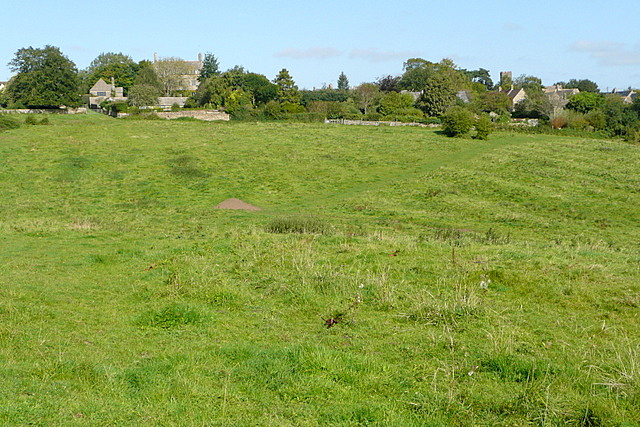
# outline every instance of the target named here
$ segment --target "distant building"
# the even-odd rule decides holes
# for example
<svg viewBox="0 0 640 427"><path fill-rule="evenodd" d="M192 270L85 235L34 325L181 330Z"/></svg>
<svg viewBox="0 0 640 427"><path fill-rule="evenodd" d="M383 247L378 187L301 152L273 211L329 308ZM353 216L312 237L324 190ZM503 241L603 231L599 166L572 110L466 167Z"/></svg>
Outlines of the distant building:
<svg viewBox="0 0 640 427"><path fill-rule="evenodd" d="M618 91L618 90L614 88L612 92L608 93L604 93L605 95L621 97L623 101L626 104L632 104L637 96L637 94L635 91L628 89L629 90Z"/></svg>
<svg viewBox="0 0 640 427"><path fill-rule="evenodd" d="M559 114L564 108L569 101L572 96L580 92L580 90L576 88L565 89L562 85L552 85L544 88L544 92L554 109L553 115Z"/></svg>
<svg viewBox="0 0 640 427"><path fill-rule="evenodd" d="M185 69L186 73L180 75L182 83L178 89L178 91L195 92L199 85L198 77L199 77L201 69L203 68L203 57L202 53L198 53L198 61L183 61L185 65ZM157 53L154 53L154 65L163 60L159 58Z"/></svg>
<svg viewBox="0 0 640 427"><path fill-rule="evenodd" d="M101 77L89 91L90 95L89 100L89 104L90 108L98 108L101 103L107 100L112 101L126 101L127 97L124 97L124 91L123 87L116 87L113 77L111 79L111 84L106 83Z"/></svg>
<svg viewBox="0 0 640 427"><path fill-rule="evenodd" d="M510 98L512 105L511 111L513 111L513 108L519 103L523 101L527 98L526 91L521 88L516 89L511 84L511 88L507 90L503 90L503 88L499 86L498 92L504 93Z"/></svg>
<svg viewBox="0 0 640 427"><path fill-rule="evenodd" d="M0 91L3 91L6 87L8 83L9 82L0 81Z"/></svg>

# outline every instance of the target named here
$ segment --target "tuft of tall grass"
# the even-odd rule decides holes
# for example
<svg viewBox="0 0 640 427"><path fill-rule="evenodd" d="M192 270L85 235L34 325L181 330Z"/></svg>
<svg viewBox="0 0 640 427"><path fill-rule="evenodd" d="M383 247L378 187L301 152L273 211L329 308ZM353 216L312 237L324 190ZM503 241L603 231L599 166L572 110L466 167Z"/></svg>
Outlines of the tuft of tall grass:
<svg viewBox="0 0 640 427"><path fill-rule="evenodd" d="M317 217L282 217L271 220L265 228L267 232L279 234L293 233L306 234L327 234L331 228L327 222Z"/></svg>

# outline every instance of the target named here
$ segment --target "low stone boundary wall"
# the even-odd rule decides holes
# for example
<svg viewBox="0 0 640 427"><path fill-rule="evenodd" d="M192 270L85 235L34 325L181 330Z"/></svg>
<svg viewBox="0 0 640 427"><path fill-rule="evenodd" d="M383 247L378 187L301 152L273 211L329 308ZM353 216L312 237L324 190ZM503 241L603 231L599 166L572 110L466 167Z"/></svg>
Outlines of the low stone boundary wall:
<svg viewBox="0 0 640 427"><path fill-rule="evenodd" d="M160 112L156 113L160 118L169 119L174 119L184 117L188 117L197 119L205 121L215 121L220 120L227 121L231 120L229 114L220 111L214 110L195 110L191 111L165 112Z"/></svg>
<svg viewBox="0 0 640 427"><path fill-rule="evenodd" d="M376 126L382 125L393 126L407 126L430 127L438 127L441 125L433 124L425 124L412 122L412 123L401 122L383 121L372 121L358 120L336 119L328 119L324 122L328 124L330 123L335 124L353 125Z"/></svg>
<svg viewBox="0 0 640 427"><path fill-rule="evenodd" d="M87 112L87 108L80 107L82 108L54 109L0 109L0 113L26 114L41 114L45 113L66 114L83 114Z"/></svg>

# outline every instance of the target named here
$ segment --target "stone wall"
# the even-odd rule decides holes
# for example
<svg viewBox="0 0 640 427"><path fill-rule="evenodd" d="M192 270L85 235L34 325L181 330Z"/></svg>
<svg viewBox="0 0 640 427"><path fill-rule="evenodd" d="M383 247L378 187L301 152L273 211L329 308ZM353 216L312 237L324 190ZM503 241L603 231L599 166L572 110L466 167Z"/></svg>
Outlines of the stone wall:
<svg viewBox="0 0 640 427"><path fill-rule="evenodd" d="M378 126L382 125L391 126L407 126L430 127L438 127L441 125L433 124L426 124L411 122L378 121L353 120L341 119L326 119L324 123L331 124L358 125L371 126Z"/></svg>
<svg viewBox="0 0 640 427"><path fill-rule="evenodd" d="M0 113L28 114L56 113L59 114L83 114L87 112L87 108L81 107L80 108L52 109L0 109Z"/></svg>
<svg viewBox="0 0 640 427"><path fill-rule="evenodd" d="M214 121L218 120L229 121L231 117L226 113L216 110L194 110L192 111L164 112L157 112L158 117L166 119L174 119L184 117L188 117L206 121Z"/></svg>

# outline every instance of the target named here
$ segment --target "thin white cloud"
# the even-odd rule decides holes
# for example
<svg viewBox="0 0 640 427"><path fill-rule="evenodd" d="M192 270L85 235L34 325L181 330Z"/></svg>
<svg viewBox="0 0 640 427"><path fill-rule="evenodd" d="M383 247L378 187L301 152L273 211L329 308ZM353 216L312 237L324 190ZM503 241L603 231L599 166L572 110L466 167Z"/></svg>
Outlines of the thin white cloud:
<svg viewBox="0 0 640 427"><path fill-rule="evenodd" d="M372 62L384 62L401 60L403 61L413 57L416 57L420 55L417 51L382 51L376 48L369 48L367 49L355 49L350 52L349 58L354 59L360 59Z"/></svg>
<svg viewBox="0 0 640 427"><path fill-rule="evenodd" d="M637 45L632 48L623 43L611 41L592 41L582 40L576 42L571 45L570 50L587 54L591 57L599 61L600 64L608 66L619 66L636 65L640 64L640 46Z"/></svg>
<svg viewBox="0 0 640 427"><path fill-rule="evenodd" d="M293 48L288 48L281 51L275 54L275 56L280 58L303 59L324 59L333 58L341 55L343 53L338 50L334 48L330 47L312 47L304 50Z"/></svg>

